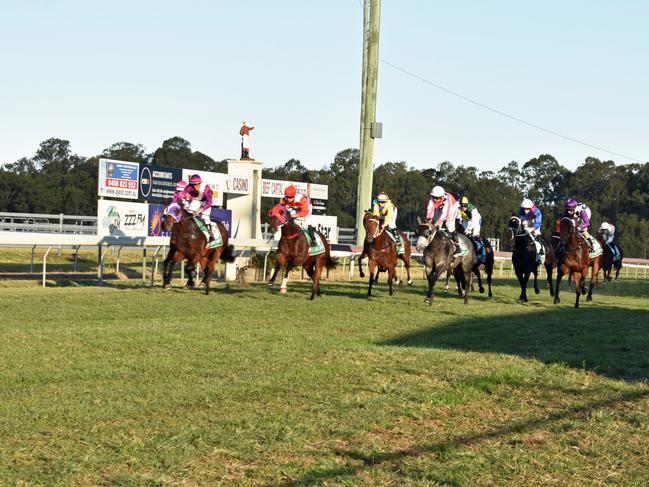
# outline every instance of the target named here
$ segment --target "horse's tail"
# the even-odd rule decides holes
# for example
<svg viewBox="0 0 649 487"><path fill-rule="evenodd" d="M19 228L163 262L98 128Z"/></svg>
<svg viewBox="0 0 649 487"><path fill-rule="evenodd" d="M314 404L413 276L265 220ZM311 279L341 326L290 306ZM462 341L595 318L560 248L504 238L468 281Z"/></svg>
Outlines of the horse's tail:
<svg viewBox="0 0 649 487"><path fill-rule="evenodd" d="M337 261L335 260L330 256L327 257L326 267L327 269L332 270L336 268L337 266Z"/></svg>
<svg viewBox="0 0 649 487"><path fill-rule="evenodd" d="M234 248L235 247L231 244L225 246L224 250L221 255L220 258L223 262L226 262L231 263L235 261Z"/></svg>

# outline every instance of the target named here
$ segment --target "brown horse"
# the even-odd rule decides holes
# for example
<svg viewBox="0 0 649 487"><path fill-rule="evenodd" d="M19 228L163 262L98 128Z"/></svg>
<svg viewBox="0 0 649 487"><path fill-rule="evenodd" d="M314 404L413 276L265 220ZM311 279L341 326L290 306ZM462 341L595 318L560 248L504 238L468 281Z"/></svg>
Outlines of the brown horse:
<svg viewBox="0 0 649 487"><path fill-rule="evenodd" d="M575 284L576 298L574 307L579 308L580 295L585 292L585 281L587 277L588 268L592 267L591 278L587 297L587 301L592 301L592 292L597 281L597 277L601 261L601 255L592 259L589 257L590 249L584 238L580 236L573 220L568 217L562 217L560 225L560 242L557 259L558 263L556 285L555 289L554 304L560 303L559 291L560 287L560 283L563 275L572 273Z"/></svg>
<svg viewBox="0 0 649 487"><path fill-rule="evenodd" d="M168 289L170 285L172 272L175 263L185 260L189 261L190 277L187 285L194 286L194 280L193 269L198 263L204 271L204 276L201 283L205 285L205 293L209 295L209 288L213 271L219 259L225 262L234 262L233 247L229 242L227 231L222 223L218 221L216 223L223 242L218 248L207 248L207 239L194 220L194 216L174 202L167 208L162 224L163 229L171 232L169 252L164 262L163 283L163 288Z"/></svg>
<svg viewBox="0 0 649 487"><path fill-rule="evenodd" d="M624 257L622 247L618 244L614 243L608 244L605 242L605 238L600 231L598 234L598 240L604 251L602 258L601 267L603 271L604 279L609 282L613 280L612 275L612 270L615 269L615 280L617 280L621 269L623 265L622 262ZM613 246L617 247L619 258L618 260L614 260Z"/></svg>
<svg viewBox="0 0 649 487"><path fill-rule="evenodd" d="M379 271L383 269L387 270L388 274L389 295L393 295L393 291L392 287L393 281L397 284L401 283L396 274L396 267L398 258L403 259L407 273L407 284L411 286L413 282L410 275L410 265L411 247L410 242L404 232L398 230L398 232L404 243L404 253L399 255L396 242L388 235L386 230L381 228L380 222L378 217L374 215L372 211L368 210L364 213L363 223L366 234L364 250L368 257L369 278L368 297L371 297L371 292L373 284L377 281ZM363 254L359 257L359 274L364 278L364 273L362 272L361 261Z"/></svg>
<svg viewBox="0 0 649 487"><path fill-rule="evenodd" d="M281 237L279 241L275 267L272 276L267 285L272 286L280 269L285 265L285 272L280 289L280 294L285 294L287 290L288 274L292 268L301 265L313 282L310 299L321 296L320 285L320 280L323 268L333 269L337 266L330 255L330 245L322 233L315 231L319 236L324 247L324 252L313 256L309 255L310 245L302 230L295 222L282 205L277 205L269 210L268 214L270 218L270 230L274 233L281 228Z"/></svg>

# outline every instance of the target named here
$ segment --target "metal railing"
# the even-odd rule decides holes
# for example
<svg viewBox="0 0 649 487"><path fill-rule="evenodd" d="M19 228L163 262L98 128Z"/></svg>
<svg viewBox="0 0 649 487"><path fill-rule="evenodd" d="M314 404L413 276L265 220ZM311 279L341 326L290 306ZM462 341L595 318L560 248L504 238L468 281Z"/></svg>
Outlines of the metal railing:
<svg viewBox="0 0 649 487"><path fill-rule="evenodd" d="M9 212L0 212L0 231L7 231L49 233L79 234L88 235L95 235L97 232L97 217L93 216L88 216L57 214L7 213Z"/></svg>

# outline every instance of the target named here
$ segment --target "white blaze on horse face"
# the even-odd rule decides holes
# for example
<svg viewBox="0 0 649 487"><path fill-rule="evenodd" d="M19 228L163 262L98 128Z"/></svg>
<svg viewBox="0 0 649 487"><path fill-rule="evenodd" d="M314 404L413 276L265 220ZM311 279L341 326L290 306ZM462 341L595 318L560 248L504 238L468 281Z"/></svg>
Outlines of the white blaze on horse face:
<svg viewBox="0 0 649 487"><path fill-rule="evenodd" d="M426 237L420 236L417 241L416 248L419 252L421 252L427 247L429 242L427 238Z"/></svg>

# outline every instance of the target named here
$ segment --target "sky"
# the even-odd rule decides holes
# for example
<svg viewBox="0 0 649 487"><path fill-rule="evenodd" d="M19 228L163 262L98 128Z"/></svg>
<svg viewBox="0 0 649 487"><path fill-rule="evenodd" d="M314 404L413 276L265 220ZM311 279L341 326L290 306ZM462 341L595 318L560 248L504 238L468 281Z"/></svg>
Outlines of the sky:
<svg viewBox="0 0 649 487"><path fill-rule="evenodd" d="M240 156L240 122L246 118L255 128L251 135L251 156L273 167L295 157L312 170L330 164L339 151L359 145L362 15L362 0L292 1L187 1L0 0L0 165L33 155L41 141L54 137L70 140L73 153L92 157L119 140L143 144L150 153L172 136L188 139L193 148L218 160ZM383 138L375 141L375 166L390 161L405 161L409 166L424 169L445 161L495 171L513 160L521 163L548 152L572 170L590 156L622 163L649 161L649 66L648 1L569 0L537 2L468 0L461 2L382 0L377 120L383 123ZM488 107L553 132L620 154L616 155L553 135L461 99L433 85L437 85Z"/></svg>

